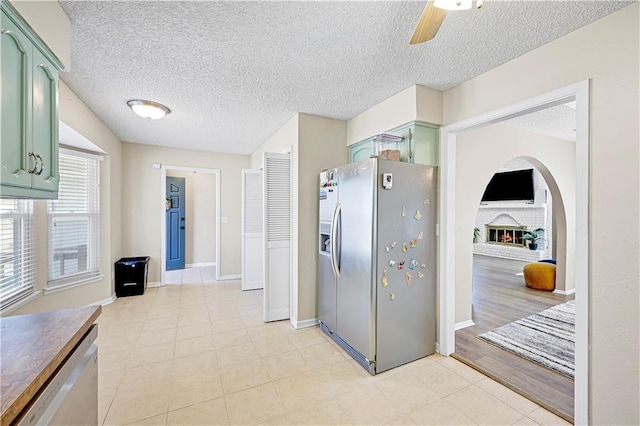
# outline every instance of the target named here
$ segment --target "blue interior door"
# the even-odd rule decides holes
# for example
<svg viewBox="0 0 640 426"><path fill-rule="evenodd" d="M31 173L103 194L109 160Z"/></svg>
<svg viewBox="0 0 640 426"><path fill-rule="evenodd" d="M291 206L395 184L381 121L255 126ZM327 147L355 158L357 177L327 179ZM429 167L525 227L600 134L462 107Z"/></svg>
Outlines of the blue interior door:
<svg viewBox="0 0 640 426"><path fill-rule="evenodd" d="M166 270L185 269L185 178L171 177L166 177L166 184L167 208L166 215Z"/></svg>

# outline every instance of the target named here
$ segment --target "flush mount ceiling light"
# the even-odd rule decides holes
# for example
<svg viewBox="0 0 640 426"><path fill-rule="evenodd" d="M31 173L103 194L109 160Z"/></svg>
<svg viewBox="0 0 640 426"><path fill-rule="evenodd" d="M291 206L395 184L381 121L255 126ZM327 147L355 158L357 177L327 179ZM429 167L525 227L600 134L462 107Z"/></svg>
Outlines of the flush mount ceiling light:
<svg viewBox="0 0 640 426"><path fill-rule="evenodd" d="M162 118L171 112L169 108L159 103L151 101L145 100L134 99L127 101L127 105L139 116L148 119L160 119Z"/></svg>

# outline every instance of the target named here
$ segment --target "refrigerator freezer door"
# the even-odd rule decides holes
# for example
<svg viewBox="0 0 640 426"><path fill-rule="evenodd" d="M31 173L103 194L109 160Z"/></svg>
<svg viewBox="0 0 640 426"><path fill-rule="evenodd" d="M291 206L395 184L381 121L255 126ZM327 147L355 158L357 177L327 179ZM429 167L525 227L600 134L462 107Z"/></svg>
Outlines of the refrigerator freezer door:
<svg viewBox="0 0 640 426"><path fill-rule="evenodd" d="M372 292L373 266L375 259L373 244L376 163L374 159L338 168L338 201L341 205L339 251L340 274L337 286L337 334L351 346L371 361L375 359L373 306L375 296Z"/></svg>
<svg viewBox="0 0 640 426"><path fill-rule="evenodd" d="M435 351L435 308L436 250L435 225L436 203L435 168L379 159L379 174L388 173L393 174L393 186L389 189L378 188L378 218L377 283L378 294L377 301L376 374L386 370L428 355Z"/></svg>
<svg viewBox="0 0 640 426"><path fill-rule="evenodd" d="M332 331L336 331L336 287L337 279L332 269L331 260L332 257L330 248L331 244L330 236L331 234L331 224L326 222L320 222L320 245L318 257L318 319Z"/></svg>

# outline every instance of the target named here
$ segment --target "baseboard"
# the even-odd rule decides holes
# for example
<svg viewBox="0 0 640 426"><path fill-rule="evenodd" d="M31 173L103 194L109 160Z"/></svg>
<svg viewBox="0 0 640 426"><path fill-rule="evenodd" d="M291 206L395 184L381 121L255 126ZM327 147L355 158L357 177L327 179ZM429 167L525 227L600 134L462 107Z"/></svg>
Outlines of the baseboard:
<svg viewBox="0 0 640 426"><path fill-rule="evenodd" d="M568 295L576 294L575 293L575 288L574 288L567 291L556 289L553 292L553 293L567 296Z"/></svg>
<svg viewBox="0 0 640 426"><path fill-rule="evenodd" d="M220 281L231 280L237 280L242 278L242 275L240 274L235 274L233 275L221 275L218 280Z"/></svg>
<svg viewBox="0 0 640 426"><path fill-rule="evenodd" d="M162 285L162 283L160 282L148 282L147 285L147 287L161 287Z"/></svg>
<svg viewBox="0 0 640 426"><path fill-rule="evenodd" d="M205 262L203 263L199 263L187 264L186 263L185 268L207 267L212 266L217 266L217 263L215 262Z"/></svg>
<svg viewBox="0 0 640 426"><path fill-rule="evenodd" d="M435 352L439 354L440 354L440 347L438 342L436 342L435 345Z"/></svg>
<svg viewBox="0 0 640 426"><path fill-rule="evenodd" d="M94 306L97 305L105 306L110 304L114 302L117 298L115 293L114 293L111 295L112 296L107 298L96 302L90 305Z"/></svg>
<svg viewBox="0 0 640 426"><path fill-rule="evenodd" d="M299 321L295 318L291 317L290 321L293 327L297 330L301 329L315 326L319 324L319 320L317 318Z"/></svg>
<svg viewBox="0 0 640 426"><path fill-rule="evenodd" d="M455 331L472 326L476 325L475 324L472 320L468 320L458 323L456 323L454 328L455 330Z"/></svg>

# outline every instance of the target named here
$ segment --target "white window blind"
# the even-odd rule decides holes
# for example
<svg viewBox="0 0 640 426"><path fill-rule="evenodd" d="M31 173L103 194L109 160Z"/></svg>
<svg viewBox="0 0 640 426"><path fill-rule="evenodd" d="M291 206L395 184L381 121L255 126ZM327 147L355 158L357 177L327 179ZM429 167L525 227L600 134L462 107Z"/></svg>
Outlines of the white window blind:
<svg viewBox="0 0 640 426"><path fill-rule="evenodd" d="M34 293L34 258L33 243L34 239L33 230L33 202L29 200L0 199L0 310Z"/></svg>
<svg viewBox="0 0 640 426"><path fill-rule="evenodd" d="M60 176L59 195L58 200L48 201L48 289L79 283L99 275L99 161L93 158L65 153L60 153Z"/></svg>

